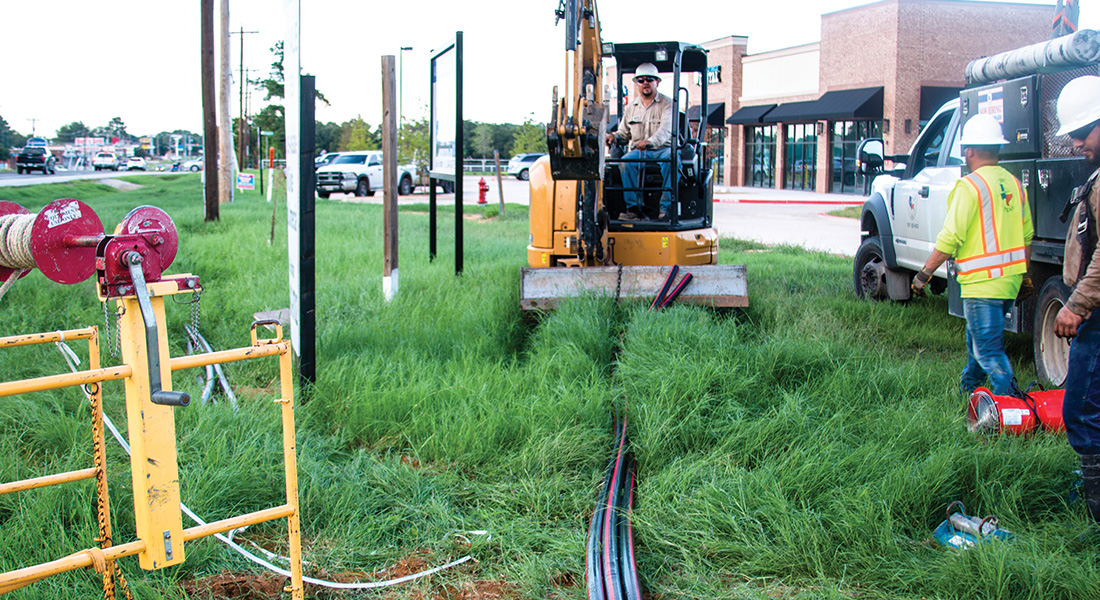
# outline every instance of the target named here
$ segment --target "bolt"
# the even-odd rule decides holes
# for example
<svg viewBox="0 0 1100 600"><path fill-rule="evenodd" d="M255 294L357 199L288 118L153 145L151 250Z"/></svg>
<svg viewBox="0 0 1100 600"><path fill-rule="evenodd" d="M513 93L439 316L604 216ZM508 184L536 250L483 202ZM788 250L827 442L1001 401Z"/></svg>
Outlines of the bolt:
<svg viewBox="0 0 1100 600"><path fill-rule="evenodd" d="M151 237L151 241L152 245L157 246L164 244L164 239L160 234L156 234Z"/></svg>

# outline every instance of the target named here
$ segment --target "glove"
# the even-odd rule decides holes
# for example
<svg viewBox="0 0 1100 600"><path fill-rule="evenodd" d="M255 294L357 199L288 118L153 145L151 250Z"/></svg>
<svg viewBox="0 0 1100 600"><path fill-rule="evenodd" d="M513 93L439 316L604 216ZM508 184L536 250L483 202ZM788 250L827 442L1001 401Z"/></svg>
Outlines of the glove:
<svg viewBox="0 0 1100 600"><path fill-rule="evenodd" d="M1023 300L1034 294L1034 285L1032 280L1029 276L1025 274L1022 279L1020 288L1017 296L1017 300Z"/></svg>
<svg viewBox="0 0 1100 600"><path fill-rule="evenodd" d="M914 277L911 286L911 291L914 296L923 297L927 296L925 289L932 276L932 274L928 272L923 267Z"/></svg>

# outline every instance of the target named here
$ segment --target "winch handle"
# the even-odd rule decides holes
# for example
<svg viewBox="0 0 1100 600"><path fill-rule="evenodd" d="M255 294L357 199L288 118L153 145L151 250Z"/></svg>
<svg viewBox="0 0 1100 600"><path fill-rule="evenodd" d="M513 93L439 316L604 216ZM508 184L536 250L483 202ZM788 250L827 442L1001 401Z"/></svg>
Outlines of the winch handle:
<svg viewBox="0 0 1100 600"><path fill-rule="evenodd" d="M987 523L992 526L990 533L996 530L997 526L999 522L997 518L993 515L989 515L982 520L979 525L979 530L981 537L985 537L987 534L985 528Z"/></svg>
<svg viewBox="0 0 1100 600"><path fill-rule="evenodd" d="M948 506L946 510L946 515L949 520L952 513L952 509L957 505L960 510L958 511L965 516L966 514L965 507L961 501L952 501Z"/></svg>

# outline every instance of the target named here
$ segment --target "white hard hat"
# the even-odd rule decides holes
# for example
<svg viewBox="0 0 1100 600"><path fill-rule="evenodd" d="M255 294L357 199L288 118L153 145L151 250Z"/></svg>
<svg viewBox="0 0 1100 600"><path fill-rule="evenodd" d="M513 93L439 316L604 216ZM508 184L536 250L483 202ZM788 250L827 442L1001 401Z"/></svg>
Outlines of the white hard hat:
<svg viewBox="0 0 1100 600"><path fill-rule="evenodd" d="M1008 144L1008 140L1004 139L1001 124L990 114L977 114L970 118L964 125L960 142L960 146L987 146Z"/></svg>
<svg viewBox="0 0 1100 600"><path fill-rule="evenodd" d="M1057 103L1057 113L1060 125L1056 135L1064 135L1100 120L1100 77L1094 76L1083 76L1074 79L1065 85L1059 96Z"/></svg>
<svg viewBox="0 0 1100 600"><path fill-rule="evenodd" d="M635 72L634 78L645 76L655 77L659 82L661 79L658 73L656 66L649 62L639 65Z"/></svg>

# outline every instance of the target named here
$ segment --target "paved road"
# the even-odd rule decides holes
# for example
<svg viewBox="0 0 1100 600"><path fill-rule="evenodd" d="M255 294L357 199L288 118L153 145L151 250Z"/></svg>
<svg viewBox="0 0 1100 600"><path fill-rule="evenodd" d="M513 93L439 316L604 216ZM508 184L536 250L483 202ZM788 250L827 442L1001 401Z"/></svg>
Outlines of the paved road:
<svg viewBox="0 0 1100 600"><path fill-rule="evenodd" d="M859 246L859 226L856 219L828 216L828 212L847 205L861 204L861 197L794 191L736 187L716 188L714 212L715 225L721 236L756 241L771 245L787 243L834 254L853 255ZM77 179L101 179L141 173L87 172L61 172L50 177L37 174L17 175L9 171L0 171L0 187L71 181ZM529 183L504 176L501 181L506 203L530 204ZM477 206L479 176L465 176L463 182L463 198L465 206ZM495 176L484 177L489 186L487 200L491 206L499 203L499 188ZM360 199L348 194L333 194L330 199L346 201L381 203L381 194ZM402 203L427 202L427 188L421 187L413 194L399 198ZM439 194L437 198L441 205L453 204L453 194Z"/></svg>

